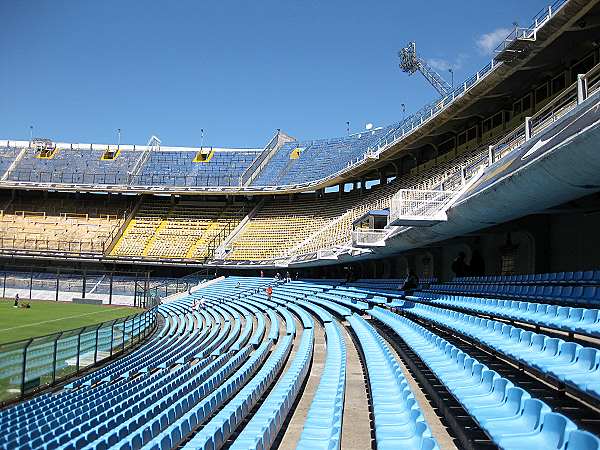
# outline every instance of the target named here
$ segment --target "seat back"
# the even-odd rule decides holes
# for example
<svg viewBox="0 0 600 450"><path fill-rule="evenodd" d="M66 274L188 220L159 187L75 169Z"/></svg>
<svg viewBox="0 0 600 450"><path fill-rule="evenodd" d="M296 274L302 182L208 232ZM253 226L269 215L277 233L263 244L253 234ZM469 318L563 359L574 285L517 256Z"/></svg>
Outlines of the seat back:
<svg viewBox="0 0 600 450"><path fill-rule="evenodd" d="M556 413L549 413L543 416L542 432L545 436L544 442L547 447L545 448L554 448L559 449L563 448L566 440L569 433L577 429L576 425L564 416L564 415Z"/></svg>
<svg viewBox="0 0 600 450"><path fill-rule="evenodd" d="M551 412L551 410L549 406L543 402L537 399L528 398L530 399L525 400L523 409L522 418L526 423L527 430L532 432L538 429L541 425L542 420L543 416Z"/></svg>
<svg viewBox="0 0 600 450"><path fill-rule="evenodd" d="M600 439L591 433L584 431L580 430L576 430L571 432L568 436L568 440L565 449L568 450L600 450Z"/></svg>

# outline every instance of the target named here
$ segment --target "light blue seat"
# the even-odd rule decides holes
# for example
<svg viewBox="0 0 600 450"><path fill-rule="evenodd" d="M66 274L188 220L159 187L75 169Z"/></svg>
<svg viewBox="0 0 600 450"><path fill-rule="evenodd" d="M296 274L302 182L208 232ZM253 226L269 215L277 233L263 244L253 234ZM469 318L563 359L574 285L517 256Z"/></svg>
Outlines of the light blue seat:
<svg viewBox="0 0 600 450"><path fill-rule="evenodd" d="M524 449L522 450L535 448L542 449L563 449L570 433L578 428L571 421L561 414L552 413L548 413L543 416L541 425L530 432L518 433L512 432L510 435L500 438L499 444L502 448L511 450Z"/></svg>

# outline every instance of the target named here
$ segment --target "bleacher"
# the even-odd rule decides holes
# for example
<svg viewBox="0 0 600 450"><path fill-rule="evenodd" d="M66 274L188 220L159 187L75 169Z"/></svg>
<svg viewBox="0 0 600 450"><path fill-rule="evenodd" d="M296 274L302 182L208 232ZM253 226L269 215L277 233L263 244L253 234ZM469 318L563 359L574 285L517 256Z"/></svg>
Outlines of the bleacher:
<svg viewBox="0 0 600 450"><path fill-rule="evenodd" d="M600 305L600 271L587 271L561 272L527 275L489 276L458 278L449 283L431 284L430 292L480 296L486 296L499 299L521 300L533 302L544 302L567 306L595 306Z"/></svg>
<svg viewBox="0 0 600 450"><path fill-rule="evenodd" d="M55 197L46 199L31 197L12 199L4 197L4 209L0 211L0 248L4 251L34 251L38 252L91 253L102 254L116 235L119 227L123 222L126 212L132 205L125 199L115 199L74 203L64 198Z"/></svg>
<svg viewBox="0 0 600 450"><path fill-rule="evenodd" d="M392 127L385 127L381 129L371 130L345 137L307 141L293 142L286 143L275 153L266 166L252 184L258 186L290 185L315 181L343 169L348 163L362 156L370 146L377 142L380 138L390 131ZM294 158L290 157L293 151L297 151L298 155Z"/></svg>
<svg viewBox="0 0 600 450"><path fill-rule="evenodd" d="M200 162L195 160L197 156L197 151L162 151L152 152L141 169L132 179L133 184L154 186L163 185L192 187L205 186L238 186L240 176L250 165L259 153L252 150L215 150L208 153L206 161Z"/></svg>
<svg viewBox="0 0 600 450"><path fill-rule="evenodd" d="M599 450L596 406L600 400L600 352L595 341L584 345L573 341L577 334L556 338L545 330L537 331L504 322L488 309L485 318L447 309L440 297L428 297L418 292L407 300L390 295L397 280L362 280L350 285L340 280L278 282L269 278L227 277L157 307L162 323L157 332L137 349L66 384L59 392L38 395L20 404L0 410L0 424L7 431L0 436L1 448L166 449L271 448L282 443L304 450L345 448L352 436L357 404L350 408L345 399L350 396L357 402L356 389L365 389L364 410L370 410L367 439L377 449L439 449L452 439L459 448ZM366 385L347 384L346 377L355 369L363 373ZM440 430L433 419L448 414L456 419ZM356 352L361 364L350 366L349 351ZM267 285L275 287L271 299L264 293ZM481 346L496 355L489 362ZM199 297L204 299L205 307L194 306ZM305 412L298 413L299 402L304 402ZM321 369L310 362L324 361ZM428 396L417 395L416 389L424 390ZM311 391L309 403L303 398Z"/></svg>
<svg viewBox="0 0 600 450"><path fill-rule="evenodd" d="M27 147L24 154L8 175L9 180L28 182L45 183L109 184L127 184L129 174L141 156L143 152L123 149L118 152L114 149L116 155L115 159L102 159L108 149L88 148L67 149L58 148L52 158L40 158L36 149Z"/></svg>
<svg viewBox="0 0 600 450"><path fill-rule="evenodd" d="M233 239L229 245L230 251L225 258L231 260L265 260L283 256L306 238L340 214L348 207L348 202L343 200L333 204L325 201L307 197L291 202L283 210L280 201L266 200L255 216L250 219Z"/></svg>
<svg viewBox="0 0 600 450"><path fill-rule="evenodd" d="M247 206L240 203L181 201L176 204L169 201L150 198L142 202L112 250L110 255L117 256L159 258L194 259L198 260L210 256L209 252L215 250L218 246L244 217L247 212Z"/></svg>

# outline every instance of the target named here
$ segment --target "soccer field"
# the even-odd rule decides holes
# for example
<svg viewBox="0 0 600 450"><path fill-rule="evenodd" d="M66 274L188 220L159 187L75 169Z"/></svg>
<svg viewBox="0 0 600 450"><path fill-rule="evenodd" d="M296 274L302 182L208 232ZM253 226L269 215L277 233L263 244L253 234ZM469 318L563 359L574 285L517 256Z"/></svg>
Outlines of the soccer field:
<svg viewBox="0 0 600 450"><path fill-rule="evenodd" d="M68 302L38 301L32 301L30 309L20 308L13 308L13 299L0 300L0 344L37 336L41 336L64 330L68 330L98 323L134 314L143 310L137 308L117 306L75 304Z"/></svg>

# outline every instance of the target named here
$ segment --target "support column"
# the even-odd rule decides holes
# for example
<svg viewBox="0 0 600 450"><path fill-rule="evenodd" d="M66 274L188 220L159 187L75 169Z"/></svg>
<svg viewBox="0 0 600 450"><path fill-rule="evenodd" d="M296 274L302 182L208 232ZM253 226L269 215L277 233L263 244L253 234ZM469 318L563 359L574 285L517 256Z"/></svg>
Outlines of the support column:
<svg viewBox="0 0 600 450"><path fill-rule="evenodd" d="M587 79L585 78L585 74L578 74L577 77L577 104L581 104L587 97Z"/></svg>

